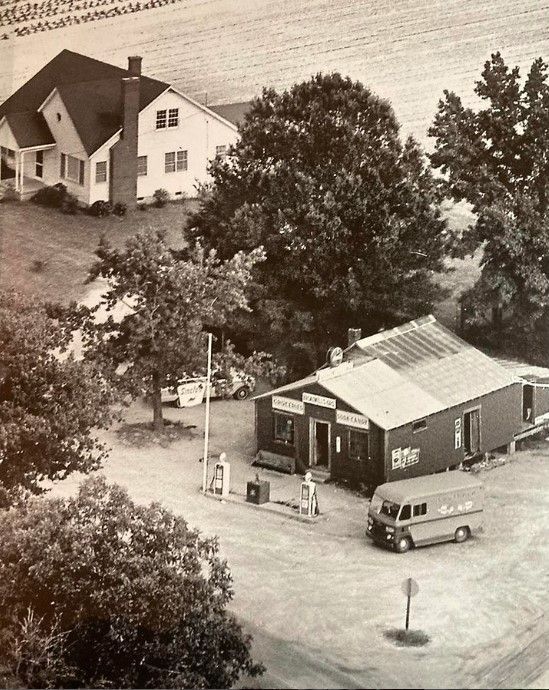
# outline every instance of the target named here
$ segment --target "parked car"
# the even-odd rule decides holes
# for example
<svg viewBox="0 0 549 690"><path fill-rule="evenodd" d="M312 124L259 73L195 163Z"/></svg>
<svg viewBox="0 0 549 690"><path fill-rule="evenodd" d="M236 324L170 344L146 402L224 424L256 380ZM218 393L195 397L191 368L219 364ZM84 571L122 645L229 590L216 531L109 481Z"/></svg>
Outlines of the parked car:
<svg viewBox="0 0 549 690"><path fill-rule="evenodd" d="M214 370L211 377L211 398L224 398L233 397L239 400L244 400L255 390L256 382L254 377L237 370L231 370L231 378L227 379L220 371ZM162 402L173 402L175 406L180 408L193 406L202 403L205 398L207 378L203 376L198 377L188 377L177 380L173 386L169 386L162 389Z"/></svg>

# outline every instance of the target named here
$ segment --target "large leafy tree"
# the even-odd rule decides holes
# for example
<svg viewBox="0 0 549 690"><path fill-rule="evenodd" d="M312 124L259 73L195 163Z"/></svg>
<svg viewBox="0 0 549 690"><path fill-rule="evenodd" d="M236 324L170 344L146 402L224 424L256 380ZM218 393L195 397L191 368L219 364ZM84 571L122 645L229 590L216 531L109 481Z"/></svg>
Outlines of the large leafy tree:
<svg viewBox="0 0 549 690"><path fill-rule="evenodd" d="M483 105L477 109L464 106L458 94L445 91L429 134L435 138L435 149L431 157L432 164L443 173L446 193L455 200L469 202L477 218L464 232L458 249L463 253L482 247L482 276L467 296L470 323L478 325L491 308L513 315L512 321L495 334L497 341L505 343L505 333L519 342L528 340L530 352L544 326L549 308L549 86L547 82L547 64L541 59L534 60L525 79L521 79L518 67L509 68L499 52L485 63L480 80L476 81L475 92Z"/></svg>
<svg viewBox="0 0 549 690"><path fill-rule="evenodd" d="M8 511L0 511L0 687L228 688L244 673L255 675L263 670L250 657L250 639L226 608L233 595L231 575L225 562L219 558L217 539L204 537L188 527L184 520L156 504L145 506L134 504L123 489L98 478L86 480L76 497L68 499L34 499Z"/></svg>
<svg viewBox="0 0 549 690"><path fill-rule="evenodd" d="M198 246L183 252L174 252L167 243L164 232L148 232L128 239L123 249L114 249L103 239L97 251L98 260L90 272L90 279L101 277L107 281L106 291L92 313L105 311L108 318L87 320L84 331L88 357L97 362L108 379L116 382L117 386L133 395L146 394L152 399L154 424L157 431L163 428L161 389L180 376L203 372L206 364L205 327L222 327L230 315L248 308L246 290L253 266L264 257L260 248L247 253L238 252L228 260L220 262L214 250L205 251ZM245 359L229 347L218 355L226 370L233 362L252 374L263 371L262 352Z"/></svg>
<svg viewBox="0 0 549 690"><path fill-rule="evenodd" d="M245 324L257 346L264 346L266 338L290 359L301 349L305 367L314 365L327 346L339 343L348 327L360 326L370 331L429 311L440 289L433 281L433 272L442 270L448 231L439 211L437 193L430 170L417 143L411 137L403 143L392 107L359 83L336 73L316 76L282 93L267 88L254 103L240 130L240 139L226 158L216 160L211 167L212 183L201 189L199 210L191 219L190 234L226 258L240 250L249 251L260 245L266 249L266 261L255 270L254 312Z"/></svg>
<svg viewBox="0 0 549 690"><path fill-rule="evenodd" d="M33 302L13 292L0 292L0 487L7 491L14 489L25 489L35 493L41 493L41 481L61 479L74 471L87 472L97 468L106 454L106 450L93 433L95 428L108 426L112 419L112 406L116 399L113 391L91 363L77 361L66 352L73 337L63 318L60 310Z"/></svg>

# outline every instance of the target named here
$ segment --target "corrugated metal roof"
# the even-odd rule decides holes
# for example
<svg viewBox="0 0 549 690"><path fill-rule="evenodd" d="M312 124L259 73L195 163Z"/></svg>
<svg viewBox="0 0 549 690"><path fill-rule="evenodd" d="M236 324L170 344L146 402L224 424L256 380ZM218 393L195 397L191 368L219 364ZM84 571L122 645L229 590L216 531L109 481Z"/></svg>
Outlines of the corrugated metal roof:
<svg viewBox="0 0 549 690"><path fill-rule="evenodd" d="M439 324L433 316L428 316L360 340L345 351L345 361L354 363L352 368L342 365L340 371L333 370L334 377L328 378L314 375L257 397L260 398L306 386L316 382L326 390L384 429L393 429L521 381L516 376L493 360Z"/></svg>
<svg viewBox="0 0 549 690"><path fill-rule="evenodd" d="M445 407L449 407L468 401L517 382L517 377L512 373L441 325L433 316L427 316L399 327L359 340L353 347L354 353L348 352L355 360L359 359L359 352L369 357L377 357L431 395Z"/></svg>
<svg viewBox="0 0 549 690"><path fill-rule="evenodd" d="M549 368L530 364L526 362L498 357L493 359L494 361L514 375L522 379L526 382L535 385L549 386Z"/></svg>

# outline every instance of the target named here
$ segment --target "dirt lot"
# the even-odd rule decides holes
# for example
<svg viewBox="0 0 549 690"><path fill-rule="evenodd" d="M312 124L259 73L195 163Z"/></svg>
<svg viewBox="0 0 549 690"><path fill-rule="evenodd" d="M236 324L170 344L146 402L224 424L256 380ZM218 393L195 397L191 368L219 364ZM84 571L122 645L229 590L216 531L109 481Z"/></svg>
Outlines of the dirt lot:
<svg viewBox="0 0 549 690"><path fill-rule="evenodd" d="M363 536L367 500L332 484L320 485L319 494L323 520L309 525L246 506L218 502L200 495L203 416L203 406L186 410L166 409L167 417L195 426L187 437L163 448L160 437L143 447L134 447L111 430L106 436L113 450L104 471L108 478L127 487L132 497L140 501L160 500L203 531L219 535L221 546L233 573L235 592L233 609L255 635L255 653L269 668L259 687L524 687L544 672L549 637L546 619L547 601L549 446L545 441L512 456L507 464L482 473L488 492L484 534L461 545L449 543L397 555L377 548ZM231 464L233 490L244 494L246 480L253 478L253 403L230 401L212 403L212 452L226 451ZM404 577L416 578L421 589L412 602L411 627L425 631L432 638L429 646L418 649L395 647L382 636L387 628L404 626L405 601L399 587ZM261 477L271 480L273 500L297 498L300 479L261 470ZM150 418L150 409L138 403L129 410L127 422L134 423ZM58 495L73 492L79 479L75 476L53 489Z"/></svg>

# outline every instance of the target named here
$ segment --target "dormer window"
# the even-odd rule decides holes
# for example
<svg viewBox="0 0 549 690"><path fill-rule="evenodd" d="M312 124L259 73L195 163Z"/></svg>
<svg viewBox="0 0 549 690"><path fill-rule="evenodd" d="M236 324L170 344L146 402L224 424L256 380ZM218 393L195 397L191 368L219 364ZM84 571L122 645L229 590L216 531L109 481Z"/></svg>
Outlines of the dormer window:
<svg viewBox="0 0 549 690"><path fill-rule="evenodd" d="M178 127L179 121L179 108L172 108L168 110L166 109L158 110L156 113L156 128L157 130L161 129Z"/></svg>

